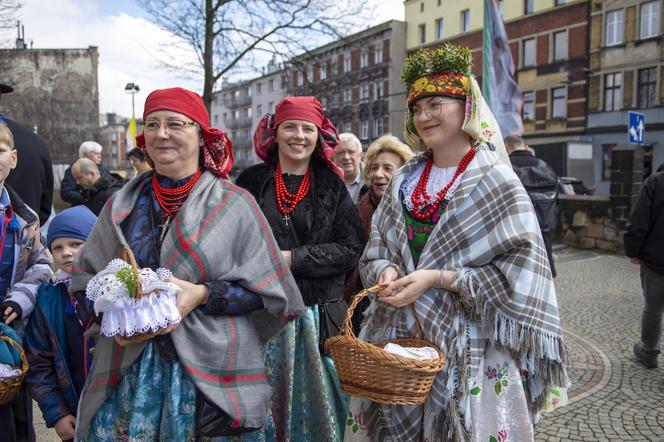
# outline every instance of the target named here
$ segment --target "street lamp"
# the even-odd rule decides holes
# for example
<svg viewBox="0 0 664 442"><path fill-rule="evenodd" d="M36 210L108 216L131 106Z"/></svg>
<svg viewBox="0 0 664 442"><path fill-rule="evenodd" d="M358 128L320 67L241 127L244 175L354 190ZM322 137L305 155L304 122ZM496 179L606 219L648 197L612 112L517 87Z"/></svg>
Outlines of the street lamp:
<svg viewBox="0 0 664 442"><path fill-rule="evenodd" d="M125 87L125 92L130 93L132 98L132 119L135 119L135 113L134 96L136 93L140 91L140 89L138 85L132 82L131 83L127 83Z"/></svg>

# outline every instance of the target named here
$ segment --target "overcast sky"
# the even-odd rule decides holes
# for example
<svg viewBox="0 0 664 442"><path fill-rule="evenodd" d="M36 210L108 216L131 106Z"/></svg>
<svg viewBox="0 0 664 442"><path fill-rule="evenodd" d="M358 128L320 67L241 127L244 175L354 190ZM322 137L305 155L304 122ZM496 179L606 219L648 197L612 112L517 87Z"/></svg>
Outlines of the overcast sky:
<svg viewBox="0 0 664 442"><path fill-rule="evenodd" d="M131 98L123 91L127 82L138 83L142 91L136 95L136 114L141 115L145 97L153 89L175 86L183 86L202 92L201 83L180 78L174 73L159 67L156 45L172 38L150 23L148 16L131 0L22 0L23 6L19 14L25 26L25 37L28 42L33 41L33 48L83 48L97 45L99 53L99 86L100 112L115 112L128 117L131 113ZM370 0L366 2L377 4L376 15L368 26L377 24L390 19L403 20L403 0ZM17 37L14 30L10 36L12 41ZM192 59L194 53L182 55Z"/></svg>

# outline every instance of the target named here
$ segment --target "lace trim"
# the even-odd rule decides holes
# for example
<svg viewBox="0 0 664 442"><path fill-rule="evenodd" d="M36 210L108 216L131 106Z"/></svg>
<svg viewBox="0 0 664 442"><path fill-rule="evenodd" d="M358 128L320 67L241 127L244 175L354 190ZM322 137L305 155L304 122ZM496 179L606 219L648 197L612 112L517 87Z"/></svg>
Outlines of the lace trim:
<svg viewBox="0 0 664 442"><path fill-rule="evenodd" d="M433 165L427 184L427 192L430 196L434 196L450 182L458 167L441 168ZM420 177L424 170L426 162L419 165L412 171L410 175L404 178L400 188L404 197L403 203L411 213L414 209L411 198L417 186ZM449 201L462 180L463 174L462 174L451 187L446 195L445 199Z"/></svg>
<svg viewBox="0 0 664 442"><path fill-rule="evenodd" d="M160 267L157 271L147 268L139 270L139 278L144 296L138 299L131 298L125 285L115 275L120 269L130 267L126 262L120 259L113 259L107 267L92 278L86 288L86 297L94 302L94 309L97 314L104 313L102 320L102 333L106 336L120 335L125 336L157 330L179 322L182 318L176 305L176 297L181 288L167 281L172 275L169 270Z"/></svg>
<svg viewBox="0 0 664 442"><path fill-rule="evenodd" d="M15 377L20 375L21 373L21 369L18 369L10 365L4 364L0 364L0 379L6 379Z"/></svg>

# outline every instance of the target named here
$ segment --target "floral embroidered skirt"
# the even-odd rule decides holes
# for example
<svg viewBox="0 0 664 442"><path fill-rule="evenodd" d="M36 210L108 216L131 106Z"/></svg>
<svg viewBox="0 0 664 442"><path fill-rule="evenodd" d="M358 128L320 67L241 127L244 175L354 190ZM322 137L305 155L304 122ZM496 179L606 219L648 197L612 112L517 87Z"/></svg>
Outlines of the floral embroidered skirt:
<svg viewBox="0 0 664 442"><path fill-rule="evenodd" d="M255 432L234 436L206 439L214 442L237 441L255 442L276 441L341 441L348 402L347 397L341 392L334 364L329 357L321 357L318 347L319 322L317 305L307 309L301 317L291 322L267 343L264 358L273 391L272 400L264 428ZM195 441L195 420L196 387L178 362L169 364L161 357L155 344L151 341L146 346L141 356L133 365L95 415L86 441Z"/></svg>
<svg viewBox="0 0 664 442"><path fill-rule="evenodd" d="M497 349L494 345L489 345L480 364L477 376L470 379L470 395L469 399L470 429L474 441L484 441L497 442L534 440L533 419L529 410L520 372L514 360L508 352ZM352 397L350 403L350 407L347 415L344 441L365 442L372 440L366 430L362 412L363 399ZM562 389L554 389L545 407L546 411L566 404L566 391ZM431 435L423 434L420 440L433 441Z"/></svg>

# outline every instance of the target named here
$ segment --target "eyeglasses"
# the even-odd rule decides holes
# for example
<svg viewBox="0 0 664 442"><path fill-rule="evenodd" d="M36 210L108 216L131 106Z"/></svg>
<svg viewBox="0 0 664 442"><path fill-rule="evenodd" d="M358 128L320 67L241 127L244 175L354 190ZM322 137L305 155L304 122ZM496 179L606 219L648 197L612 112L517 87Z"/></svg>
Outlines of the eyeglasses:
<svg viewBox="0 0 664 442"><path fill-rule="evenodd" d="M187 121L175 119L166 120L163 123L157 120L148 119L144 121L142 125L144 130L144 131L153 133L158 131L164 123L166 129L169 133L173 133L184 130L187 126L194 126L198 124L194 121Z"/></svg>
<svg viewBox="0 0 664 442"><path fill-rule="evenodd" d="M455 103L461 103L457 100L433 100L423 106L417 105L412 106L410 110L412 117L421 117L422 113L426 114L429 119L433 115L437 115L441 110L444 105Z"/></svg>

